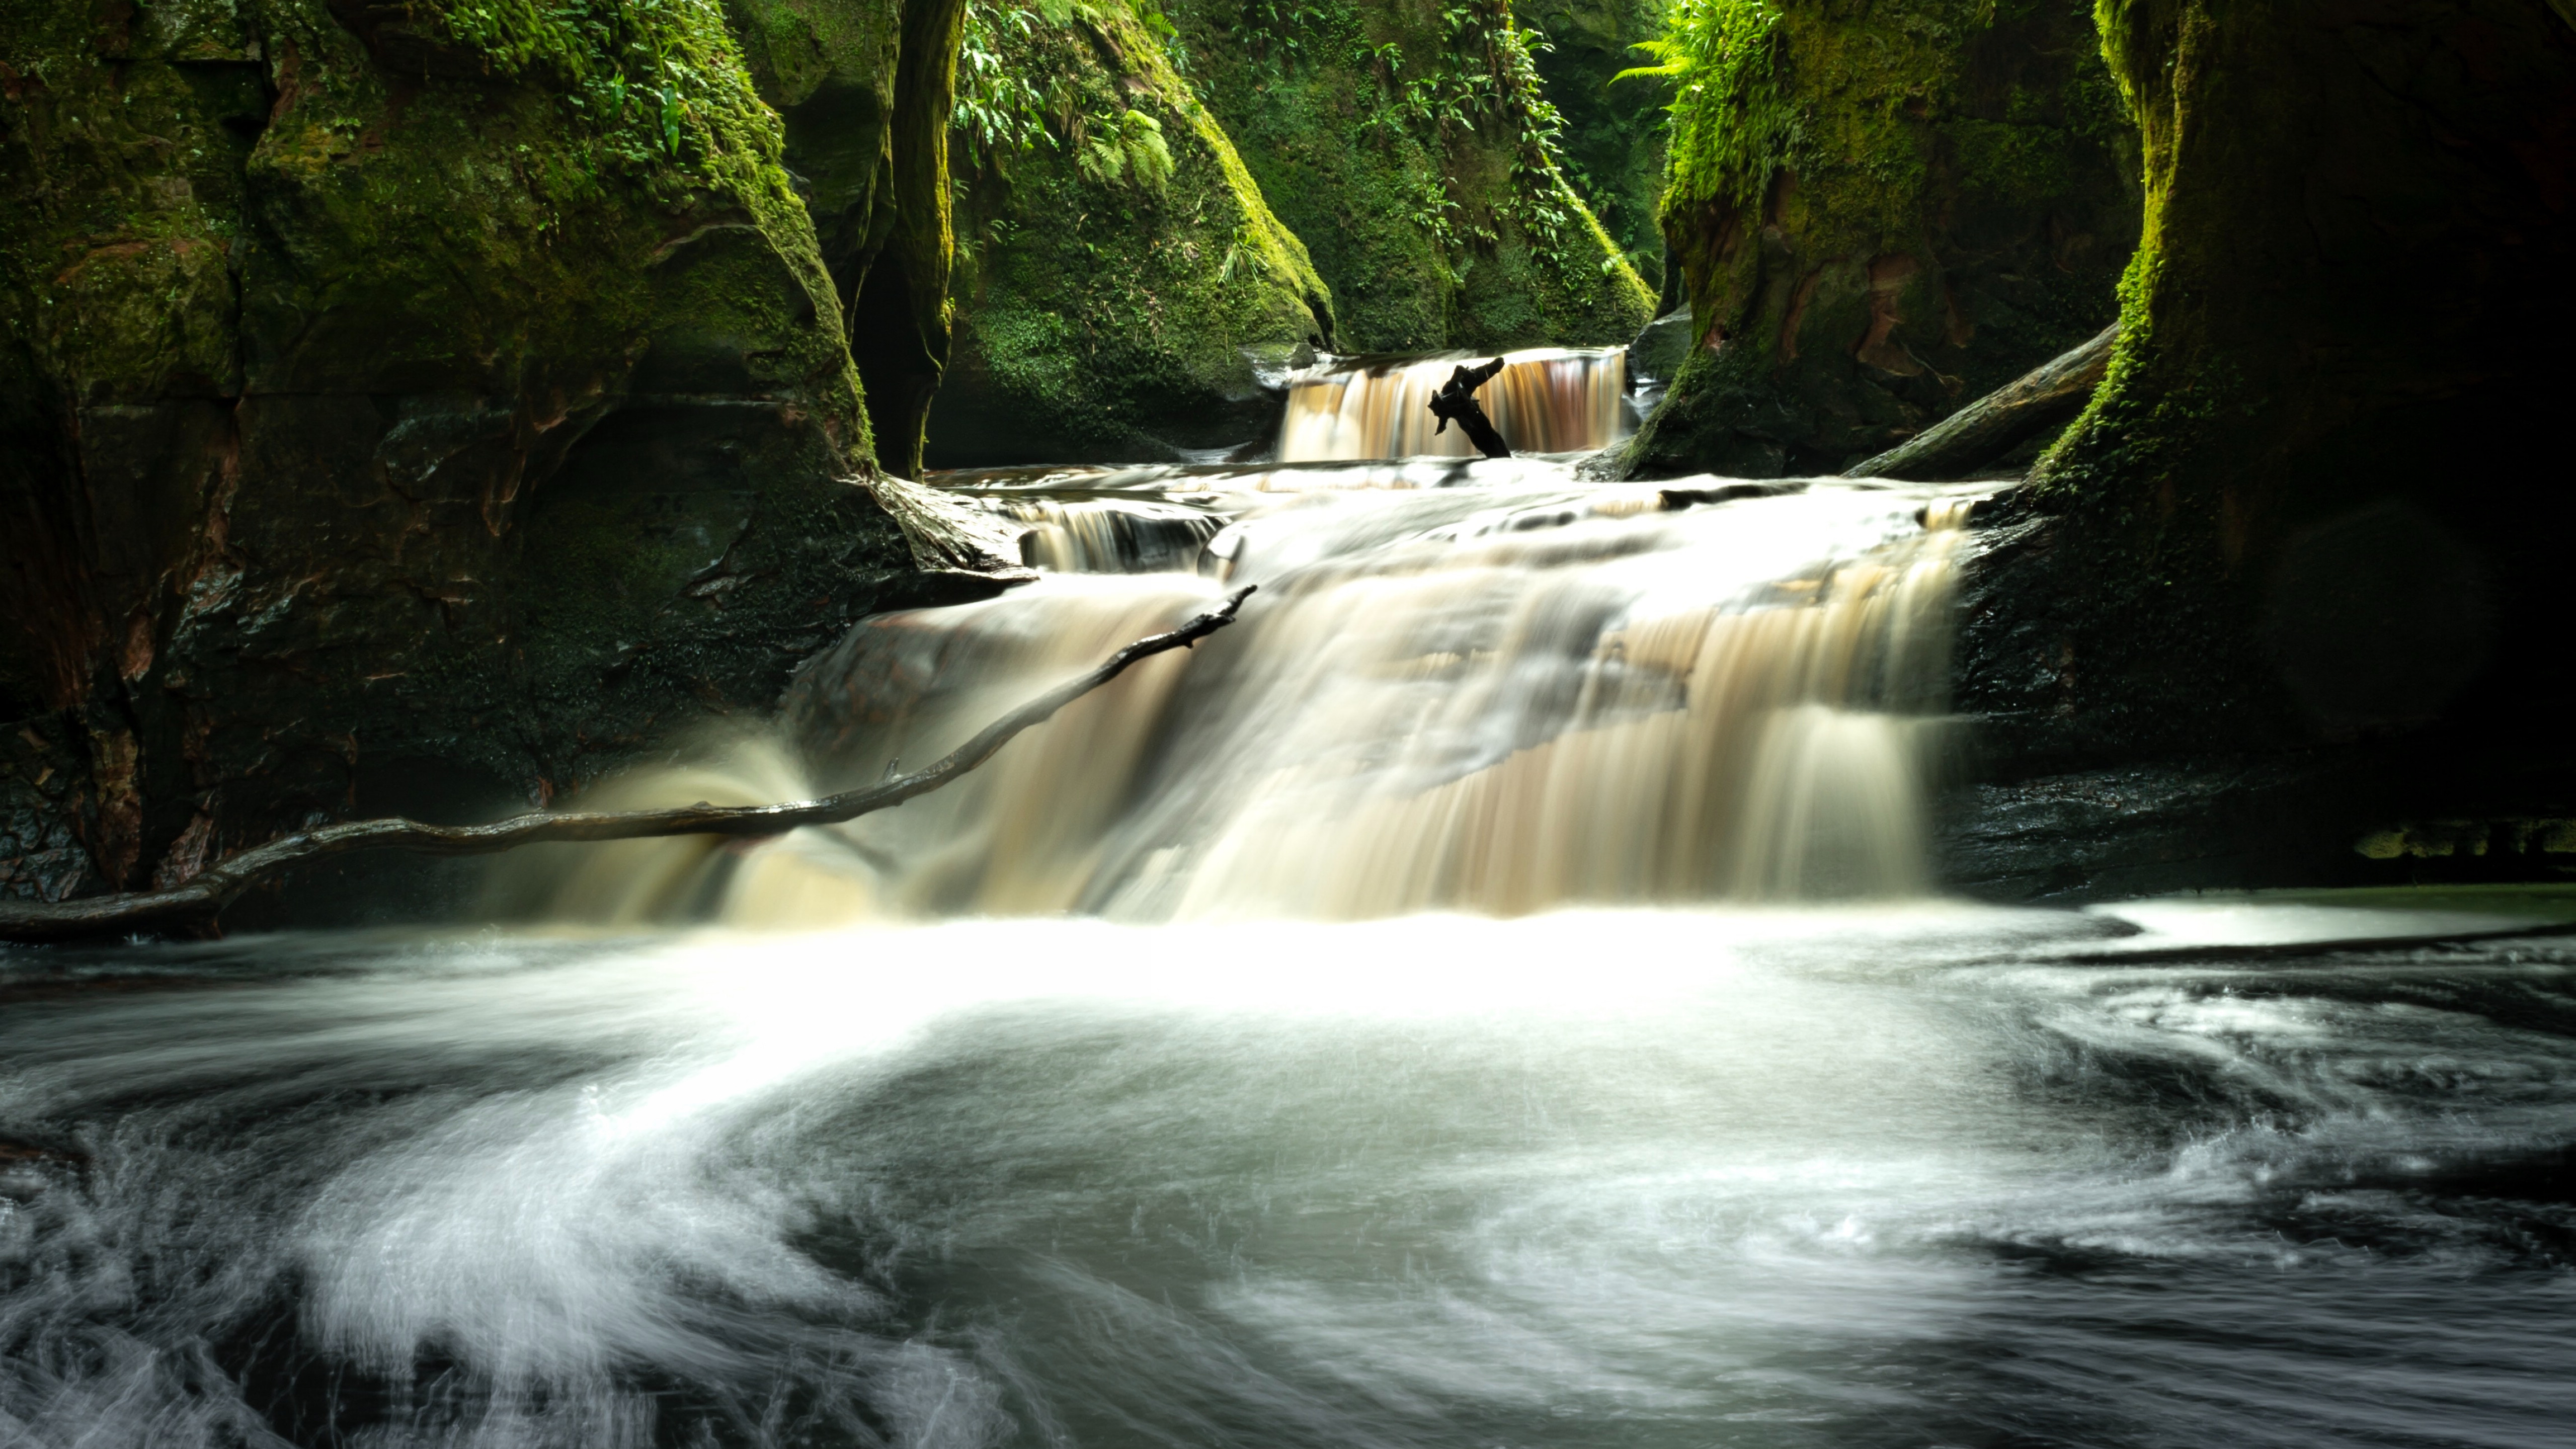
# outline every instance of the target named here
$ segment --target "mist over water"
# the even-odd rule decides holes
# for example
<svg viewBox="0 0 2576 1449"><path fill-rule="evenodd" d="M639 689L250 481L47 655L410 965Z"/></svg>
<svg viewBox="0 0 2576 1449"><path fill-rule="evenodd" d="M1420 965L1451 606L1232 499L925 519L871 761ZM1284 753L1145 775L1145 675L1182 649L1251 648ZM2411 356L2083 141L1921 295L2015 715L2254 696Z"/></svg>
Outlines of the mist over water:
<svg viewBox="0 0 2576 1449"><path fill-rule="evenodd" d="M1555 461L1424 458L951 478L952 495L1023 527L1040 581L980 604L870 619L798 678L777 727L592 791L585 804L780 801L922 765L1007 708L1246 582L1260 585L1239 624L1089 696L958 784L884 814L751 847L642 841L508 857L494 891L539 925L0 954L0 1446L399 1449L1129 1449L1825 1449L2576 1445L2576 944L2537 932L2576 918L2576 891L2391 892L2159 901L2080 912L1979 908L1932 898L1923 817L1944 754L1950 576L1971 492L1847 484L1588 486Z"/></svg>

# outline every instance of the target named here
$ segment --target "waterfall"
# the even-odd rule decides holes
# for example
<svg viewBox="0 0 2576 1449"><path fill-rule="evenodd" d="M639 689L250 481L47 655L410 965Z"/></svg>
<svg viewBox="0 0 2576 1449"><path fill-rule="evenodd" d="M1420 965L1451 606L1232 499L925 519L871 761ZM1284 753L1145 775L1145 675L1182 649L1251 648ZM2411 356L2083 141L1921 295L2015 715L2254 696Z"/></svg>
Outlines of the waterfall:
<svg viewBox="0 0 2576 1449"><path fill-rule="evenodd" d="M1046 571L1062 573L1144 573L1193 568L1202 547L1224 527L1222 521L1201 510L1175 504L1121 499L1033 499L996 499L994 511L1028 528L1021 543L1024 562Z"/></svg>
<svg viewBox="0 0 2576 1449"><path fill-rule="evenodd" d="M1434 357L1362 362L1336 361L1291 382L1278 456L1284 462L1474 455L1475 449L1456 427L1434 435L1439 422L1427 411L1431 395L1470 354L1454 353ZM1624 422L1625 350L1544 348L1505 353L1506 368L1477 395L1509 446L1522 453L1559 453L1602 448L1618 438Z"/></svg>
<svg viewBox="0 0 2576 1449"><path fill-rule="evenodd" d="M1733 489L1580 484L1561 465L1469 463L1467 486L1402 488L1376 469L1263 470L1178 477L1193 505L1093 491L1068 512L1107 545L1045 545L1070 568L991 601L868 619L799 676L776 735L732 752L744 783L720 789L700 770L621 786L621 800L780 797L836 789L938 756L1004 709L1246 581L1261 585L1240 623L1192 651L1156 657L1014 744L972 777L899 809L745 851L654 841L573 859L554 898L578 916L632 921L709 908L741 922L824 924L871 917L1093 912L1126 919L1355 918L1444 909L1515 915L1573 903L1892 897L1925 890L1925 788L1942 725L1959 494L1826 483L1709 504ZM1139 572L1114 515L1179 512L1193 537L1214 515L1233 518L1184 566ZM986 501L1023 519L1053 517L1024 498Z"/></svg>

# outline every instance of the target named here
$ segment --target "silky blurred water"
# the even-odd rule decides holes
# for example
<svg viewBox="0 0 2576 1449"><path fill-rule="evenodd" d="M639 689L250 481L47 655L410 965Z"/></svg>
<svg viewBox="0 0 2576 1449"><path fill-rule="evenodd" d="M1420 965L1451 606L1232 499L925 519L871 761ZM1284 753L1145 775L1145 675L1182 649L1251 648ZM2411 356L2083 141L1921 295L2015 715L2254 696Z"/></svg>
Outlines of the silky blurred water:
<svg viewBox="0 0 2576 1449"><path fill-rule="evenodd" d="M2290 940L2517 927L2513 910L2376 896L2357 902L2178 903L2117 916L1926 905L1811 912L1634 911L1155 927L1058 920L974 921L817 934L306 936L0 958L0 1443L37 1445L1810 1446L2555 1445L2576 1425L2576 946L2541 937L2231 960L2228 939ZM2206 956L2187 964L2121 958L2179 944Z"/></svg>
<svg viewBox="0 0 2576 1449"><path fill-rule="evenodd" d="M1090 470L947 481L1026 535L1042 579L987 603L868 619L800 676L773 728L591 792L589 803L784 800L923 764L1005 709L1245 581L1261 586L1239 623L1190 652L1153 658L948 789L884 814L751 847L664 840L511 855L494 874L545 926L0 953L0 1449L1074 1449L1969 1449L2576 1445L2576 946L2569 890L2197 898L2067 913L1937 901L1920 846L1944 728L1951 562L1971 493L1840 481L1591 486L1560 460ZM1524 368L1512 427L1608 417L1612 354ZM1412 372L1339 377L1322 454L1378 448Z"/></svg>

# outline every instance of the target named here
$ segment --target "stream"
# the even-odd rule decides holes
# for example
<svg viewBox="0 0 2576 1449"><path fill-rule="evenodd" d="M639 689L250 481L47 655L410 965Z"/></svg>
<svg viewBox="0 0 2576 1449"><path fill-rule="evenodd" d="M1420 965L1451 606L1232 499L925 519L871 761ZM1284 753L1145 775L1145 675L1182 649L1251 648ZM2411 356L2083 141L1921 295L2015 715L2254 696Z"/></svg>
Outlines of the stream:
<svg viewBox="0 0 2576 1449"><path fill-rule="evenodd" d="M1851 482L1588 484L1572 463L1604 439L1602 366L1553 355L1536 403L1566 454L1372 461L1340 422L1299 462L951 475L950 497L1021 528L1040 579L985 603L869 619L799 676L776 723L594 791L598 802L784 799L917 766L1011 704L1244 582L1259 586L1239 625L1091 695L957 786L888 813L746 849L679 840L523 852L494 869L490 924L0 953L0 1446L938 1449L1946 1449L2576 1445L2576 936L2576 886L2217 896L2042 911L1942 899L1924 865L1924 808L1945 774L1949 578L1974 490ZM1314 401L1376 427L1420 365L1318 383Z"/></svg>

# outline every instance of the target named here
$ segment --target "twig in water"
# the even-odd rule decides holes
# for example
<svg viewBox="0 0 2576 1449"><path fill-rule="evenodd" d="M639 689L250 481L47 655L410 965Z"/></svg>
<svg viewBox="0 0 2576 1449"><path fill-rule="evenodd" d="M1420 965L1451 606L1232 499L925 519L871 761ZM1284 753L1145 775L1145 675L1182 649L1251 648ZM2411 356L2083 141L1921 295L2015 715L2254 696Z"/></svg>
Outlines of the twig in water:
<svg viewBox="0 0 2576 1449"><path fill-rule="evenodd" d="M330 855L388 848L442 856L493 853L536 843L613 840L699 834L758 838L805 826L838 823L894 806L944 785L986 762L1006 743L1148 656L1191 645L1232 622L1253 586L1244 586L1175 629L1128 644L1091 670L997 719L951 753L922 770L822 799L737 807L696 806L616 812L531 813L480 826L432 826L397 817L344 823L288 835L230 857L172 888L51 903L0 901L0 941L45 942L203 926L247 889L293 865Z"/></svg>

